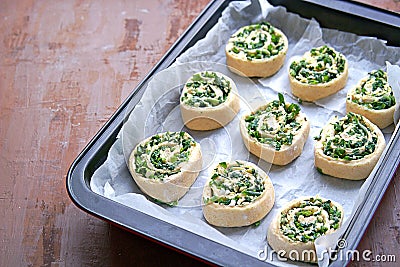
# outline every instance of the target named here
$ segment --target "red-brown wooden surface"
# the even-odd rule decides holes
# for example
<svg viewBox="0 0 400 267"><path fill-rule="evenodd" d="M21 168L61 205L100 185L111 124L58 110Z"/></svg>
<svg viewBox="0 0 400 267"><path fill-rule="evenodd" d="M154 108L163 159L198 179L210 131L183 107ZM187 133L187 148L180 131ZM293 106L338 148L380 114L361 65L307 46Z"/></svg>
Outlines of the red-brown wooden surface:
<svg viewBox="0 0 400 267"><path fill-rule="evenodd" d="M0 266L162 266L193 266L196 261L115 227L78 209L67 196L65 185L65 178L68 168L81 150L137 84L207 4L208 0L187 1L181 0L114 1L108 0L98 1L88 0L64 1L2 0L0 4L0 163ZM390 185L359 246L359 250L370 249L374 255L385 254L395 254L399 262L400 231L399 178L398 172ZM398 1L373 1L376 3L390 3L393 10L399 10ZM362 266L368 262L352 263Z"/></svg>

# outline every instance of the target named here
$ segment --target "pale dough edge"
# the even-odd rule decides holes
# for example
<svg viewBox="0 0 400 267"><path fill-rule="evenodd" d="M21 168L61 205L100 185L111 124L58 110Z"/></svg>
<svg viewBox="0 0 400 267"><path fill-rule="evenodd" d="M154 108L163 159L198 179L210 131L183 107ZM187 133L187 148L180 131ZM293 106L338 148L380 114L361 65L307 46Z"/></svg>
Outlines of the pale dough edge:
<svg viewBox="0 0 400 267"><path fill-rule="evenodd" d="M251 153L264 160L270 163L277 165L287 165L299 156L300 156L303 150L304 146L309 134L310 128L310 123L308 120L304 120L300 132L295 135L291 146L285 145L280 151L276 151L273 147L267 144L263 144L259 142L250 136L247 131L244 119L246 116L245 114L240 121L240 130L244 143L246 147ZM304 113L301 112L297 115L306 118Z"/></svg>
<svg viewBox="0 0 400 267"><path fill-rule="evenodd" d="M379 110L372 110L353 102L350 100L346 99L346 111L356 113L364 116L381 129L383 129L390 125L394 122L393 116L395 111L396 105L393 106L387 109Z"/></svg>
<svg viewBox="0 0 400 267"><path fill-rule="evenodd" d="M263 60L253 60L255 61L244 60L238 57L233 54L228 52L227 47L225 50L226 58L226 62L230 70L235 73L241 76L248 77L267 77L271 76L277 72L282 66L285 60L288 47L288 42L287 38L283 32L276 28L275 27L275 31L281 35L284 40L284 47L277 55L267 59Z"/></svg>
<svg viewBox="0 0 400 267"><path fill-rule="evenodd" d="M348 63L346 58L345 68L342 74L338 77L332 80L327 83L312 85L314 84L308 84L300 82L290 75L290 72L288 72L290 87L293 95L299 98L304 101L308 101L312 102L326 97L331 95L339 91L345 87L348 77Z"/></svg>
<svg viewBox="0 0 400 267"><path fill-rule="evenodd" d="M312 197L302 197L293 200L281 208L273 219L268 229L267 235L267 239L268 243L272 248L275 252L284 251L285 255L291 251L297 251L298 255L302 256L303 255L303 251L314 251L316 254L314 242L309 242L305 243L301 242L295 242L283 235L280 230L280 218L281 212L286 210L297 205L302 201ZM317 263L317 257L308 257L308 253L304 253L307 258L301 258L300 261L308 262ZM344 213L343 208L340 204L336 202L331 200L334 205L338 207L339 211L341 211L341 216L340 225L341 225L343 218ZM317 196L324 201L328 200L327 199Z"/></svg>
<svg viewBox="0 0 400 267"><path fill-rule="evenodd" d="M364 120L367 126L377 133L377 144L374 152L370 154L359 160L354 160L350 161L333 159L333 158L326 156L323 152L323 145L321 140L317 141L315 145L314 154L315 155L314 162L315 167L320 169L323 173L334 177L346 179L351 180L359 180L367 178L378 161L382 153L385 148L386 144L384 137L380 129L366 118L364 116Z"/></svg>
<svg viewBox="0 0 400 267"><path fill-rule="evenodd" d="M230 93L227 98L226 101L215 107L209 108L197 108L184 105L181 101L180 104L181 116L184 123L189 129L203 131L212 130L220 128L226 125L233 120L240 109L240 100L237 92L237 88L233 80L225 75L223 77L227 79L230 83L232 88ZM220 73L216 73L220 75Z"/></svg>
<svg viewBox="0 0 400 267"><path fill-rule="evenodd" d="M254 202L242 207L234 206L232 207L215 203L203 204L203 214L208 223L215 226L224 227L238 227L250 225L259 221L265 217L273 207L275 199L275 194L272 182L266 173L257 166L246 161L245 164L251 165L257 170L259 174L266 178L264 183L265 189L262 195ZM207 181L203 191L203 199L211 196L211 189L209 185L210 177Z"/></svg>
<svg viewBox="0 0 400 267"><path fill-rule="evenodd" d="M200 146L197 142L195 147L191 149L189 161L183 165L184 170L179 173L172 175L165 181L161 181L153 179L148 179L135 172L135 165L134 152L136 148L133 150L129 158L128 168L134 180L140 189L146 194L153 198L165 203L175 202L184 196L196 179L202 167L202 156Z"/></svg>

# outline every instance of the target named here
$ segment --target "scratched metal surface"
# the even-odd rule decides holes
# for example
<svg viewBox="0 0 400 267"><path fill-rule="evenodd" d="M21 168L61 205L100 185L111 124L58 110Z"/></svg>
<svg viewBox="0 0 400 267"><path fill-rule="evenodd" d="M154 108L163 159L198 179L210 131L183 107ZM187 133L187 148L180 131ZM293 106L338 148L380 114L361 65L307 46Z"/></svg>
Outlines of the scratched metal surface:
<svg viewBox="0 0 400 267"><path fill-rule="evenodd" d="M194 260L112 226L81 211L70 202L65 189L65 176L70 165L85 145L117 108L130 92L207 4L208 0L189 1L181 0L113 1L109 0L53 1L48 0L38 1L29 0L11 1L0 2L0 150L0 266L120 266L133 265L174 266L178 261L180 266L194 266ZM370 249L374 255L383 254L396 254L399 261L400 230L399 175L398 171L384 197L360 244L359 249ZM380 3L390 3L392 9L399 8L398 1L374 1ZM355 266L370 266L370 262L351 263Z"/></svg>

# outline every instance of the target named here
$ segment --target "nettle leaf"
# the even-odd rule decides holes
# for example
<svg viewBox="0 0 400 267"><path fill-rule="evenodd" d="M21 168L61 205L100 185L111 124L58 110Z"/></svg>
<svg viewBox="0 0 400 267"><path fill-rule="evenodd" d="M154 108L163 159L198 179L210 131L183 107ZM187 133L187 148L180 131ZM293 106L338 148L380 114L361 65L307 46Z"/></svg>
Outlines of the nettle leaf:
<svg viewBox="0 0 400 267"><path fill-rule="evenodd" d="M285 102L283 94L279 93L278 92L279 104L281 105L285 105Z"/></svg>

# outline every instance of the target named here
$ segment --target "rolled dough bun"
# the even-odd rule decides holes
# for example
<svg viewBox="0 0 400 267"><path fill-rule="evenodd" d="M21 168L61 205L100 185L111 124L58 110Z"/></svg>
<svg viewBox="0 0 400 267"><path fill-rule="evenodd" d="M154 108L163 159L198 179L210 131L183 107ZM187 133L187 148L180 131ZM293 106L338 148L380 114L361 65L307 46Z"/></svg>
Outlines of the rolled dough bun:
<svg viewBox="0 0 400 267"><path fill-rule="evenodd" d="M300 112L300 107L296 104L285 103L283 95L279 94L279 100L275 100L265 105L260 107L252 113L243 116L240 121L240 131L246 148L253 154L270 163L278 165L285 165L291 162L300 155L309 134L310 124L304 113Z"/></svg>
<svg viewBox="0 0 400 267"><path fill-rule="evenodd" d="M393 118L396 106L396 101L391 87L388 83L386 71L380 70L376 70L369 73L368 76L361 79L357 85L348 91L346 102L346 106L347 112L351 112L360 114L364 116L377 126L382 129L393 123Z"/></svg>
<svg viewBox="0 0 400 267"><path fill-rule="evenodd" d="M182 118L185 126L193 130L213 130L224 126L234 119L240 108L240 102L236 86L233 80L218 72L206 71L204 72L196 73L187 81L183 89L180 100L180 106Z"/></svg>
<svg viewBox="0 0 400 267"><path fill-rule="evenodd" d="M230 37L225 49L227 65L231 71L242 76L253 77L267 77L276 73L282 66L284 62L288 48L288 40L284 33L267 22L261 22L261 23L245 26L241 28Z"/></svg>
<svg viewBox="0 0 400 267"><path fill-rule="evenodd" d="M311 49L310 51L306 52L300 60L296 60L292 62L289 68L289 80L292 93L303 101L314 101L326 97L335 93L342 89L346 84L348 76L348 63L344 55L325 45L320 47Z"/></svg>
<svg viewBox="0 0 400 267"><path fill-rule="evenodd" d="M183 196L194 182L198 175L202 166L202 158L200 146L187 132L164 132L152 136L142 141L135 147L130 156L128 166L131 174L138 187L145 193L151 197L162 202L167 203L175 202Z"/></svg>
<svg viewBox="0 0 400 267"><path fill-rule="evenodd" d="M257 222L264 218L274 205L275 195L273 186L271 180L265 172L253 163L238 160L230 163L223 162L219 163L213 171L204 188L203 195L203 213L206 220L212 225L224 227L234 227L247 226Z"/></svg>
<svg viewBox="0 0 400 267"><path fill-rule="evenodd" d="M272 221L268 229L267 240L274 251L278 252L280 256L288 258L292 260L308 262L316 262L318 257L316 254L314 243L317 238L321 236L333 233L340 227L343 219L343 210L341 205L333 201L317 196L315 197L304 197L293 200L283 207Z"/></svg>
<svg viewBox="0 0 400 267"><path fill-rule="evenodd" d="M350 112L344 117L340 119L336 116L331 119L328 123L321 131L319 139L315 145L314 156L315 154L315 166L321 173L337 177L352 180L358 180L367 178L378 161L386 145L384 137L380 129L366 118L364 116Z"/></svg>

